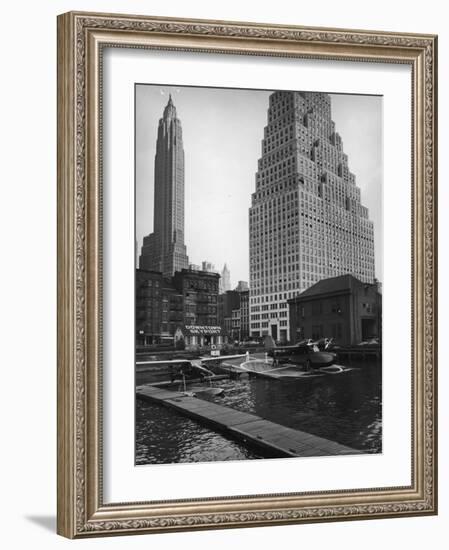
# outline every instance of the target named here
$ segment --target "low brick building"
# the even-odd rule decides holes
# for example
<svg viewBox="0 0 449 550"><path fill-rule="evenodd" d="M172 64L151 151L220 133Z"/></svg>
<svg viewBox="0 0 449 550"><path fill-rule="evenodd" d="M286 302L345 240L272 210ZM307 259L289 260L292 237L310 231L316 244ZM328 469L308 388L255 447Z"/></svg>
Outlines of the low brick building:
<svg viewBox="0 0 449 550"><path fill-rule="evenodd" d="M237 341L243 341L249 337L249 289L239 290L231 290L219 295L219 323L223 330L223 334L232 342Z"/></svg>
<svg viewBox="0 0 449 550"><path fill-rule="evenodd" d="M175 274L173 278L173 283L178 292L182 295L183 301L183 319L184 325L193 325L214 326L218 325L218 290L220 277L217 273L187 269L183 269Z"/></svg>
<svg viewBox="0 0 449 550"><path fill-rule="evenodd" d="M183 296L174 286L172 278L163 277L162 273L148 270L136 269L136 345L141 346L173 345L173 337L177 328L183 321Z"/></svg>
<svg viewBox="0 0 449 550"><path fill-rule="evenodd" d="M189 269L184 269L175 273L174 277L164 277L162 273L150 270L136 269L136 346L162 346L199 347L215 345L219 346L222 342L220 326L218 320L218 296L219 274Z"/></svg>
<svg viewBox="0 0 449 550"><path fill-rule="evenodd" d="M249 339L249 289L240 291L240 340L243 341Z"/></svg>
<svg viewBox="0 0 449 550"><path fill-rule="evenodd" d="M368 284L361 281L350 274L321 280L294 298L288 300L290 323L290 332L292 343L308 338L317 339L324 337L333 338L335 343L342 345L354 345L369 339L381 337L382 298L378 283Z"/></svg>

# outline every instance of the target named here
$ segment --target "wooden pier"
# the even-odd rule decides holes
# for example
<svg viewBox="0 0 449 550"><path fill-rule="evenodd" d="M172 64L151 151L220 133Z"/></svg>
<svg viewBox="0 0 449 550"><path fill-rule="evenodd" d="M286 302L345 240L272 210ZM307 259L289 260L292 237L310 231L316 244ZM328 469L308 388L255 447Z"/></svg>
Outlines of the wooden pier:
<svg viewBox="0 0 449 550"><path fill-rule="evenodd" d="M182 380L177 379L173 381L169 380L154 382L150 383L152 387L161 388L182 388L182 384L183 384ZM222 374L218 375L214 375L208 378L211 382L223 380L227 380L230 378L229 374ZM199 384L204 383L204 378L190 378L186 380L186 383L191 384Z"/></svg>
<svg viewBox="0 0 449 550"><path fill-rule="evenodd" d="M255 415L238 411L234 409L184 394L155 387L151 385L137 386L136 392L138 398L159 404L173 409L238 441L251 444L269 451L273 456L288 457L308 457L338 455L349 455L360 454L360 451L351 448L321 437L283 426L261 418Z"/></svg>
<svg viewBox="0 0 449 550"><path fill-rule="evenodd" d="M339 359L346 359L350 360L354 359L371 360L380 360L382 356L382 350L380 346L352 346L354 347L349 347L332 350L336 353Z"/></svg>

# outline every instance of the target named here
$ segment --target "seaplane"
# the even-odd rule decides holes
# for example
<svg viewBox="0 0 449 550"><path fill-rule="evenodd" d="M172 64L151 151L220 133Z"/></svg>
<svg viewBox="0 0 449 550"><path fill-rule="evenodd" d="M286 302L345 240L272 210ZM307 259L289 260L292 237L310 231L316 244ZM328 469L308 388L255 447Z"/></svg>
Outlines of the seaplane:
<svg viewBox="0 0 449 550"><path fill-rule="evenodd" d="M265 343L266 349L265 358L250 356L249 352L245 353L247 358L238 364L227 362L226 357L222 357L225 361L219 366L224 370L228 371L231 375L240 376L244 374L259 377L278 380L285 380L312 379L345 372L352 369L335 364L336 355L328 350L332 340L328 339L322 339L317 341L305 340L295 345L277 347L272 340Z"/></svg>
<svg viewBox="0 0 449 550"><path fill-rule="evenodd" d="M138 366L153 365L168 365L170 379L169 384L178 385L180 390L186 395L191 396L211 396L220 395L224 392L223 388L212 387L212 381L214 373L202 365L200 360L177 359L173 360L153 361L140 361L135 364ZM192 382L209 383L209 386L187 386L187 384ZM166 385L165 381L163 384Z"/></svg>
<svg viewBox="0 0 449 550"><path fill-rule="evenodd" d="M277 379L305 379L322 377L326 375L340 374L353 369L335 364L337 355L328 350L332 343L332 339L323 338L315 341L311 339L301 341L294 345L288 346L272 346L267 352L267 356L272 358L271 363L263 365L256 365L252 368L251 362L245 365L248 369L262 376Z"/></svg>
<svg viewBox="0 0 449 550"><path fill-rule="evenodd" d="M336 359L336 354L327 350L332 343L332 339L323 338L317 341L309 339L301 341L294 345L290 346L273 347L268 351L268 355L273 358L273 365L279 365L287 363L303 367L306 372L312 369L320 369L328 367L334 364Z"/></svg>

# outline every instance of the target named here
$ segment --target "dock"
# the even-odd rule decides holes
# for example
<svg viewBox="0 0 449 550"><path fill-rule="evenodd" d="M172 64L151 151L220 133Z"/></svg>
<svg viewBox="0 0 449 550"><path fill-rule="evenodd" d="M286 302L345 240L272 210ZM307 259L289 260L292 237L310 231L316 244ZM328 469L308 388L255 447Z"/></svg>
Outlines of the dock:
<svg viewBox="0 0 449 550"><path fill-rule="evenodd" d="M181 380L178 379L174 381L167 380L156 382L151 382L151 387L162 388L174 388L174 387L178 388L183 385ZM220 375L214 375L208 378L208 381L214 382L215 381L225 380L229 379L229 374L222 374ZM199 384L204 382L204 378L190 378L186 381L190 384Z"/></svg>
<svg viewBox="0 0 449 550"><path fill-rule="evenodd" d="M382 350L380 346L353 346L351 347L341 348L333 350L337 355L339 359L346 359L350 360L354 359L371 360L380 360L382 357Z"/></svg>
<svg viewBox="0 0 449 550"><path fill-rule="evenodd" d="M271 456L286 457L309 457L339 455L354 455L362 452L340 444L302 431L289 428L248 413L243 412L182 393L164 389L147 384L136 388L137 398L162 405L177 411L238 441L256 446L270 452Z"/></svg>

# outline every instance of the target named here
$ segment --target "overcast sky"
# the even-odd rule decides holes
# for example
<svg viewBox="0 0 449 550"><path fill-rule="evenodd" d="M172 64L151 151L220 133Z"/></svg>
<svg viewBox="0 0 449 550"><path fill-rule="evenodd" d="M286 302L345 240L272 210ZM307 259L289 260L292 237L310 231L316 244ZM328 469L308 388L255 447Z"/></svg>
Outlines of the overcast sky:
<svg viewBox="0 0 449 550"><path fill-rule="evenodd" d="M179 87L139 84L136 88L136 236L139 255L143 236L153 232L154 164L158 122L171 92L182 126L185 156L185 240L190 263L199 264L204 260L211 261L220 271L226 261L231 272L232 288L241 280L249 281L248 224L248 209L251 203L251 194L255 189L255 174L257 170L257 161L261 156L261 143L267 120L268 98L272 91L244 90L190 87ZM382 156L382 97L368 96L331 94L332 117L343 140L343 147L349 158L349 168L356 176L356 183L361 189L362 203L369 208L369 217L374 222L376 267L376 277L382 281L382 179L383 175Z"/></svg>

